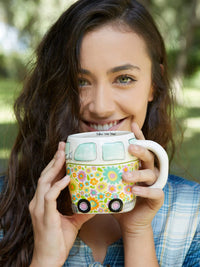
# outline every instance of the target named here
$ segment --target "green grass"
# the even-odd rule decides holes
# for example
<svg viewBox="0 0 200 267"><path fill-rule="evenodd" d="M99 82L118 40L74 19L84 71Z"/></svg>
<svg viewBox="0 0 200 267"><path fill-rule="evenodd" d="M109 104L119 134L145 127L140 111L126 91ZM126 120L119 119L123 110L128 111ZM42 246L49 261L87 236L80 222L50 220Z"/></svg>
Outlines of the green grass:
<svg viewBox="0 0 200 267"><path fill-rule="evenodd" d="M188 83L186 88L184 88L183 95L184 100L183 105L179 107L176 111L178 120L184 132L184 141L174 159L171 166L171 173L182 176L188 179L193 180L200 182L200 166L199 161L200 141L200 90L197 88L193 88L191 84ZM16 135L17 128L15 122L14 116L12 110L12 105L15 98L18 92L22 85L14 81L8 80L0 80L0 149L0 173L5 170L7 164L7 160Z"/></svg>
<svg viewBox="0 0 200 267"><path fill-rule="evenodd" d="M14 81L10 80L0 80L0 138L0 173L2 173L6 168L7 164L7 160L9 156L10 151L15 139L16 135L16 127L14 115L12 110L12 106L15 98L20 88L20 84Z"/></svg>
<svg viewBox="0 0 200 267"><path fill-rule="evenodd" d="M199 158L200 152L199 154L200 148L200 90L197 88L189 87L185 87L183 93L183 105L177 109L177 118L182 128L184 134L184 138L181 147L177 149L177 152L171 167L171 172L176 174L198 182L200 183L200 169Z"/></svg>

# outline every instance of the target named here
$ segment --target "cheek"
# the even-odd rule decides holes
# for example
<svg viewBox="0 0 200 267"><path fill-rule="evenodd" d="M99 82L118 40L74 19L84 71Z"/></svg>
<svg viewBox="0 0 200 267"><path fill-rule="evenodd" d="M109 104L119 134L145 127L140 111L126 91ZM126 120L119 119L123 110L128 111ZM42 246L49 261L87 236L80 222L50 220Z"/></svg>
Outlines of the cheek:
<svg viewBox="0 0 200 267"><path fill-rule="evenodd" d="M145 98L144 95L141 94L137 95L128 94L125 96L120 98L120 101L118 102L124 110L127 113L131 114L146 113L146 111L148 104L148 99Z"/></svg>
<svg viewBox="0 0 200 267"><path fill-rule="evenodd" d="M81 90L79 91L80 107L80 113L83 113L84 110L87 106L89 102L89 95L87 91L88 90Z"/></svg>
<svg viewBox="0 0 200 267"><path fill-rule="evenodd" d="M121 109L127 114L133 117L133 120L139 125L140 129L141 129L144 123L146 116L147 109L148 105L148 101L141 97L136 99L131 98L133 99L130 98L125 101L121 101L122 104L123 102L123 106L121 103Z"/></svg>

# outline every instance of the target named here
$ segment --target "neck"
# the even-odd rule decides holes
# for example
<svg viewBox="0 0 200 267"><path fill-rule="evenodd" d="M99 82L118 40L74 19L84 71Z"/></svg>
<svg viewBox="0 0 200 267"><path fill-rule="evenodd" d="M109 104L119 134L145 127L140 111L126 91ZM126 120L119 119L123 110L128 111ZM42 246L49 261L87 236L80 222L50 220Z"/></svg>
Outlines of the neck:
<svg viewBox="0 0 200 267"><path fill-rule="evenodd" d="M96 215L90 220L85 223L82 227L79 233L79 236L83 241L85 243L92 249L93 255L93 256L97 261L102 262L105 257L107 249L107 247L116 241L121 237L121 233L119 225L115 218L111 215L103 214L99 215Z"/></svg>

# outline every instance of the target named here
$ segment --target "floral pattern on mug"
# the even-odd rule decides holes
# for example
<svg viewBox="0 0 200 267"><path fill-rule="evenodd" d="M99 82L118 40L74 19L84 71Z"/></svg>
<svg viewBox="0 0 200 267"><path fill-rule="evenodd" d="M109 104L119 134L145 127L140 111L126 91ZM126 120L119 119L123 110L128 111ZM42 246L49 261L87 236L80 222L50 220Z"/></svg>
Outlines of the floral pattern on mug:
<svg viewBox="0 0 200 267"><path fill-rule="evenodd" d="M91 213L109 213L114 212L109 208L109 204L111 200L118 199L124 205L128 203L134 202L135 197L132 193L131 189L134 183L125 183L122 179L122 173L139 169L139 163L136 159L136 161L123 164L119 164L107 166L96 166L80 165L72 163L67 164L67 173L71 176L71 181L69 187L70 192L73 206L77 207L80 200L86 200L89 206L86 210ZM81 212L77 209L76 207L76 212ZM85 207L83 203L81 207Z"/></svg>

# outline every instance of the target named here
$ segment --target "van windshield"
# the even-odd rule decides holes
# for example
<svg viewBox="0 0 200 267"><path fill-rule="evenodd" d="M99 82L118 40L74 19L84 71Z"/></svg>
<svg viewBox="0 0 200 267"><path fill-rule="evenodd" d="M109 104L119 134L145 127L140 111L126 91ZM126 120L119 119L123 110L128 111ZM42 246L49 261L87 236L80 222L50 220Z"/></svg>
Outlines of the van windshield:
<svg viewBox="0 0 200 267"><path fill-rule="evenodd" d="M78 145L78 146L75 151L74 158L77 161L91 161L96 160L97 155L96 148L96 144L91 142L92 143L85 143Z"/></svg>
<svg viewBox="0 0 200 267"><path fill-rule="evenodd" d="M110 143L107 143L103 144L102 151L102 157L104 161L115 160L121 160L125 159L125 151L124 147L123 142L114 142Z"/></svg>

